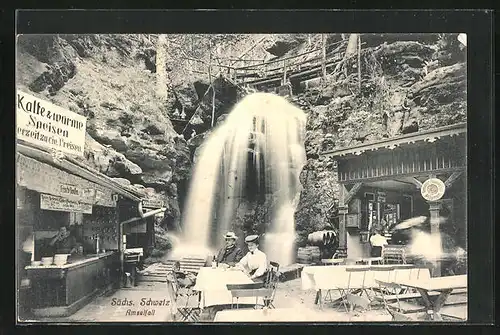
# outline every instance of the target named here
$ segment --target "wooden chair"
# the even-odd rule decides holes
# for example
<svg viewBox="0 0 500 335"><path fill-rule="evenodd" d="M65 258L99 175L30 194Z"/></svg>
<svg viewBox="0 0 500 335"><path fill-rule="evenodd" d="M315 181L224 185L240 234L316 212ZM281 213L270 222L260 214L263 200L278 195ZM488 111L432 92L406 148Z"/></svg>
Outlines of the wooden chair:
<svg viewBox="0 0 500 335"><path fill-rule="evenodd" d="M177 321L177 313L181 316L181 321L198 321L201 313L200 305L201 297L201 292L193 291L191 288L181 287L175 271L171 271L167 277L167 286L171 299L171 310L174 321Z"/></svg>

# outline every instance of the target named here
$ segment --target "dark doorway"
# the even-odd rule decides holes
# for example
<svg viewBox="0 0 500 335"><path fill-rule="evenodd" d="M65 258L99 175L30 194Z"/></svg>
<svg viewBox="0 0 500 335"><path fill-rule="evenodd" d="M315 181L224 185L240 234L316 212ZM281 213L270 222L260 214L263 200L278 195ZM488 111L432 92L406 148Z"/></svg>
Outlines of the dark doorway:
<svg viewBox="0 0 500 335"><path fill-rule="evenodd" d="M400 209L400 220L406 220L411 218L413 214L412 215L413 208L412 201L412 197L410 196L404 195L401 200Z"/></svg>

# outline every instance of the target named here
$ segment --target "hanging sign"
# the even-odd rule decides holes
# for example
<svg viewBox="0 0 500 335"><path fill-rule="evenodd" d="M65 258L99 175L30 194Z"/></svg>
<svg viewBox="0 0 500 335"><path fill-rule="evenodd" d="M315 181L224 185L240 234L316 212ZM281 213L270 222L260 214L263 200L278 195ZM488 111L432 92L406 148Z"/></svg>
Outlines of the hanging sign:
<svg viewBox="0 0 500 335"><path fill-rule="evenodd" d="M163 201L156 199L143 199L142 202L142 206L145 208L156 209L163 208L165 204L164 201Z"/></svg>
<svg viewBox="0 0 500 335"><path fill-rule="evenodd" d="M72 212L91 214L92 212L92 205L76 201L73 201L60 197L42 193L40 196L40 209L55 211Z"/></svg>
<svg viewBox="0 0 500 335"><path fill-rule="evenodd" d="M83 116L21 91L17 89L16 121L17 137L27 142L65 153L83 157L84 153L86 125L86 118Z"/></svg>
<svg viewBox="0 0 500 335"><path fill-rule="evenodd" d="M421 189L421 194L424 199L428 201L434 201L438 200L442 198L445 192L446 188L444 182L437 178L431 178L427 180L422 184Z"/></svg>

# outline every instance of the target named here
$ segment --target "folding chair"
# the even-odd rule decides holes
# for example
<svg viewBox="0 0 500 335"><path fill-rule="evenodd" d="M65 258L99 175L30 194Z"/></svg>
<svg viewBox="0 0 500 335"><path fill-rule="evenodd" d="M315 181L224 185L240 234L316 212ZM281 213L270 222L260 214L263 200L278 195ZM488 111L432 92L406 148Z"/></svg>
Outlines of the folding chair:
<svg viewBox="0 0 500 335"><path fill-rule="evenodd" d="M281 274L279 271L279 263L271 261L270 263L270 267L267 273L267 275L264 283L264 287L272 290L272 295L269 299L265 299L264 302L266 307L270 308L274 308L273 304L276 291L278 283L280 279Z"/></svg>
<svg viewBox="0 0 500 335"><path fill-rule="evenodd" d="M346 295L346 300L349 306L350 319L352 317L352 313L355 312L356 307L361 307L362 311L364 312L368 310L370 310L370 300L361 296L356 295L348 293Z"/></svg>
<svg viewBox="0 0 500 335"><path fill-rule="evenodd" d="M371 274L371 280L373 284L370 289L371 293L372 293L371 298L372 303L379 301L382 302L376 299L378 293L380 293L380 287L378 281L390 282L390 279L393 274L394 267L381 266L371 266L369 270Z"/></svg>
<svg viewBox="0 0 500 335"><path fill-rule="evenodd" d="M364 287L364 283L366 272L370 267L359 266L357 267L346 267L346 271L348 274L348 281L346 289L339 288L340 294L341 294L342 304L348 313L348 302L346 298L348 293L353 294L354 291L363 292Z"/></svg>
<svg viewBox="0 0 500 335"><path fill-rule="evenodd" d="M393 274L394 274L390 281L394 282L400 279L406 279L411 280L412 270L414 268L414 264L399 264L394 267L394 271ZM402 287L402 291L398 293L402 294L409 291L409 288L405 287Z"/></svg>
<svg viewBox="0 0 500 335"><path fill-rule="evenodd" d="M181 287L174 271L172 271L167 277L167 285L170 295L172 304L171 311L174 321L177 321L177 314L180 314L181 318L179 321L198 321L201 313L200 303L201 299L201 292L193 291L191 288Z"/></svg>
<svg viewBox="0 0 500 335"><path fill-rule="evenodd" d="M411 299L418 298L418 294L413 295L403 294L400 293L403 289L401 285L395 283L387 282L380 280L374 280L379 285L380 293L376 298L382 300L386 309L390 309L403 314L408 314L422 312L426 312L426 307L421 305L404 300L402 299Z"/></svg>

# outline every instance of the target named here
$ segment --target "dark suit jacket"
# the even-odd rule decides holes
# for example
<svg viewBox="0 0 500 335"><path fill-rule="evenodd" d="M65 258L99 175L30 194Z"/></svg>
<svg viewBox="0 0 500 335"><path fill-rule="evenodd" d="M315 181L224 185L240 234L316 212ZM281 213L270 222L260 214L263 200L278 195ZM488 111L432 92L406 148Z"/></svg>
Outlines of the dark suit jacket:
<svg viewBox="0 0 500 335"><path fill-rule="evenodd" d="M237 263L243 258L243 254L241 250L241 249L236 246L234 246L230 249L226 249L225 247L220 250L217 256L217 262L220 263L225 263L231 266L232 266L236 263Z"/></svg>

